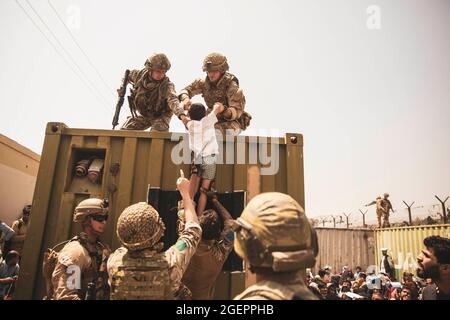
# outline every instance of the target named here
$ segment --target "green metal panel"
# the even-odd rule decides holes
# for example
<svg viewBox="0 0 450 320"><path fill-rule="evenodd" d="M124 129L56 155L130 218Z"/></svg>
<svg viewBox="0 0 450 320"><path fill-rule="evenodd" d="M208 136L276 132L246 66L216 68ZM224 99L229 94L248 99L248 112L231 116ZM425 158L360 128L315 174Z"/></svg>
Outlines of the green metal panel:
<svg viewBox="0 0 450 320"><path fill-rule="evenodd" d="M423 248L423 239L432 235L438 235L444 237L450 238L450 224L443 224L439 225L429 225L406 227L379 229L375 230L376 244L375 254L377 270L379 270L381 255L381 248L388 248L388 254L394 259L397 280L401 278L401 274L406 271L415 273L417 265L417 257Z"/></svg>

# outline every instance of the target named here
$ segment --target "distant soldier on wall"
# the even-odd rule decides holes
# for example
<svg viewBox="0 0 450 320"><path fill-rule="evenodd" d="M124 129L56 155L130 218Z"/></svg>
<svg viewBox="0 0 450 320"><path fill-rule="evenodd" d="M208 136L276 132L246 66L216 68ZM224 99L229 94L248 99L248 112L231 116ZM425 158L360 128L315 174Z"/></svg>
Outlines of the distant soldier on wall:
<svg viewBox="0 0 450 320"><path fill-rule="evenodd" d="M381 228L382 226L382 218L384 215L384 209L382 205L382 200L381 196L377 196L376 200L375 200L370 203L365 205L366 207L369 206L376 204L376 212L378 223L378 228Z"/></svg>
<svg viewBox="0 0 450 320"><path fill-rule="evenodd" d="M390 227L389 217L390 213L390 211L395 212L389 199L388 200L389 195L388 193L384 193L384 196L381 202L381 206L383 207L383 228L387 228Z"/></svg>
<svg viewBox="0 0 450 320"><path fill-rule="evenodd" d="M125 94L127 82L132 84L131 94L128 99L132 115L126 120L120 129L127 130L145 130L151 127L151 131L168 131L171 118L174 113L181 121L185 117L183 108L180 104L176 93L174 85L166 75L171 66L170 62L166 55L162 53L155 53L146 60L144 69L140 70L132 70L129 74L122 87L118 89L119 96L123 97Z"/></svg>

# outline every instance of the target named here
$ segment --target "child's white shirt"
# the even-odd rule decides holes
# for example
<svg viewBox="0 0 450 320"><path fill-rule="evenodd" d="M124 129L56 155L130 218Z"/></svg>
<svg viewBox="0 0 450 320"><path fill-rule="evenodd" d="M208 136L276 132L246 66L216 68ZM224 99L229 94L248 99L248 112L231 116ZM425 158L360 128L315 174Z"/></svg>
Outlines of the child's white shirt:
<svg viewBox="0 0 450 320"><path fill-rule="evenodd" d="M199 121L195 120L192 120L187 123L187 126L189 134L189 147L194 153L196 159L200 157L204 157L209 156L213 154L217 155L219 151L214 124L218 122L217 116L213 111Z"/></svg>

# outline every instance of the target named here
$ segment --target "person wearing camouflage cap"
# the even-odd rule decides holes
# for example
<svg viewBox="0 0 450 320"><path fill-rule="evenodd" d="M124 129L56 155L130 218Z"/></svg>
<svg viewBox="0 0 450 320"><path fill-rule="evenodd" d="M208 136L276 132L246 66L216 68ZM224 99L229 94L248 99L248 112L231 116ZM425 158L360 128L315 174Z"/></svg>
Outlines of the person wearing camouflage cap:
<svg viewBox="0 0 450 320"><path fill-rule="evenodd" d="M92 294L95 300L105 300L109 299L109 287L107 281L106 266L106 262L110 252L109 247L101 241L99 237L105 232L108 215L108 204L106 200L95 198L90 198L80 202L75 209L73 220L75 222L81 224L82 232L70 240L57 255L57 262L52 274L51 282L53 287L52 294L50 298L58 300L76 300L85 299L88 291L88 286L92 287Z"/></svg>
<svg viewBox="0 0 450 320"><path fill-rule="evenodd" d="M183 102L185 108L189 108L191 104L190 98L200 94L202 95L208 108L208 114L213 111L214 104L220 104L225 107L225 111L218 115L218 121L215 125L215 128L220 130L224 133L231 133L236 135L247 128L251 119L251 115L244 111L245 105L245 97L242 90L239 86L239 81L234 75L228 72L229 68L227 59L223 54L213 52L207 55L204 60L203 65L203 71L207 73L206 79L199 79L195 80L181 91L178 98Z"/></svg>
<svg viewBox="0 0 450 320"><path fill-rule="evenodd" d="M304 276L305 269L313 267L318 251L317 235L307 218L302 207L291 196L273 191L255 196L245 208L241 216L237 220L237 225L234 244L235 251L249 266L250 271L256 274L256 283L237 296L235 300L289 300L293 299L310 300L318 299L306 286Z"/></svg>
<svg viewBox="0 0 450 320"><path fill-rule="evenodd" d="M166 75L171 66L170 62L166 55L162 53L154 53L146 61L143 69L139 70L131 70L128 77L128 82L132 84L131 94L128 99L130 105L131 115L120 128L123 130L145 130L151 127L151 131L168 131L171 118L173 114L182 119L184 116L184 110L177 97L174 85ZM117 90L120 95L124 96L126 88L126 82L125 86Z"/></svg>
<svg viewBox="0 0 450 320"><path fill-rule="evenodd" d="M129 206L121 213L117 225L117 235L122 245L109 258L107 267L111 286L111 299L118 300L152 300L185 299L189 291L181 281L183 275L200 241L202 231L195 210L193 202L189 194L189 182L181 171L181 176L177 181L177 187L181 194L185 208L185 225L176 243L167 250L162 252L163 244L160 240L164 234L165 226L157 211L147 203L142 202Z"/></svg>

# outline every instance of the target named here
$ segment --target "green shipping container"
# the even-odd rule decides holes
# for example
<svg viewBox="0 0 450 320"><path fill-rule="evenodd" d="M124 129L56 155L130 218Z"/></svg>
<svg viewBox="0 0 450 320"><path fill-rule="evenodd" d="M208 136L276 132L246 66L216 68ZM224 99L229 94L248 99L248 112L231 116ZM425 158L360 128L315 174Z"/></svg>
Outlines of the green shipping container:
<svg viewBox="0 0 450 320"><path fill-rule="evenodd" d="M191 154L180 152L186 144L186 135L156 132L111 130L77 129L69 128L62 123L47 123L45 138L33 200L31 218L21 263L21 273L15 293L15 299L41 299L45 293L42 272L42 259L45 250L75 235L80 227L72 222L73 212L77 204L84 199L95 196L110 199L110 219L105 233L102 238L113 250L120 246L115 231L118 217L124 208L133 203L149 200L149 190L176 191L176 180L179 175L179 169L183 169L188 177L190 169L189 161L180 164L178 159L182 156L189 158ZM260 192L277 191L289 194L304 207L303 135L290 133L281 138L275 138L240 136L219 140L220 153L218 158L223 160L223 164L218 164L216 176L216 189L221 193L245 192L244 203ZM75 174L76 165L80 160L92 157L102 160L103 167L99 180L93 183L86 177L80 177ZM241 214L234 209L234 216ZM236 208L243 207L241 203Z"/></svg>

